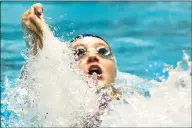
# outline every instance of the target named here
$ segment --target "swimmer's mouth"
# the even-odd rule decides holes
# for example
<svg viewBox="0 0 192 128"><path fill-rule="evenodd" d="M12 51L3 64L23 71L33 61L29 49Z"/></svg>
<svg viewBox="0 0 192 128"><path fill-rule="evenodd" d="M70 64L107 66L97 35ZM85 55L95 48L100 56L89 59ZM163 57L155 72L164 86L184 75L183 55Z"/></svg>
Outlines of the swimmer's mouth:
<svg viewBox="0 0 192 128"><path fill-rule="evenodd" d="M101 68L97 65L93 65L89 67L88 72L89 75L94 75L94 74L98 76L98 77L101 76L103 72Z"/></svg>

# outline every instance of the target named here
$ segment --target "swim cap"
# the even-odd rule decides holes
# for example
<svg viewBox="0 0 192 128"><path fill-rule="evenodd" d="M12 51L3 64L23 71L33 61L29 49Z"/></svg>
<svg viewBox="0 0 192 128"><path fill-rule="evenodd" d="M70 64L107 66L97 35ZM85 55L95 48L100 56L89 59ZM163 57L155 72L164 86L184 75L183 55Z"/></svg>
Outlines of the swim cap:
<svg viewBox="0 0 192 128"><path fill-rule="evenodd" d="M102 38L99 36L91 34L81 34L77 36L70 41L71 42L73 42L79 39L83 39L85 37L95 37L100 39L106 42L108 46L110 47L108 43L107 42L108 41L106 41Z"/></svg>

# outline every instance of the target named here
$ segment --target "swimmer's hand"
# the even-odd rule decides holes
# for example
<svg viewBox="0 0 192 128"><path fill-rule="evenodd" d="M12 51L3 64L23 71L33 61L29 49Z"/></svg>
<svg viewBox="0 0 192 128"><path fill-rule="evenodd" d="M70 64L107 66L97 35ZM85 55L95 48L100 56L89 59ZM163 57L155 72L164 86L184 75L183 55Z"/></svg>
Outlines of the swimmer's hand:
<svg viewBox="0 0 192 128"><path fill-rule="evenodd" d="M39 3L32 5L30 9L26 11L23 15L21 23L22 24L22 28L28 31L24 31L31 34L32 38L32 44L34 45L33 52L35 54L37 54L37 48L38 46L41 50L43 46L43 28L45 25L44 19L43 16L43 5ZM29 40L26 40L28 44L29 48L30 47Z"/></svg>

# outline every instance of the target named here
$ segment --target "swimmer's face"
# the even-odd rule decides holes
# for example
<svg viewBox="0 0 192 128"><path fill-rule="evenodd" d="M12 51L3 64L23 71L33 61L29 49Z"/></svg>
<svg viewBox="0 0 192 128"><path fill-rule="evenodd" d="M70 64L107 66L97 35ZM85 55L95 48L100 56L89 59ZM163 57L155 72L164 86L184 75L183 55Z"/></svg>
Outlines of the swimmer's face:
<svg viewBox="0 0 192 128"><path fill-rule="evenodd" d="M116 71L116 63L111 51L107 43L101 39L100 39L96 37L85 37L81 39L77 39L72 45L75 50L76 60L77 63L79 68L84 70L86 74L90 75L88 76L93 76L93 74L95 74L97 75L98 83L101 85L107 85L112 83L115 81Z"/></svg>

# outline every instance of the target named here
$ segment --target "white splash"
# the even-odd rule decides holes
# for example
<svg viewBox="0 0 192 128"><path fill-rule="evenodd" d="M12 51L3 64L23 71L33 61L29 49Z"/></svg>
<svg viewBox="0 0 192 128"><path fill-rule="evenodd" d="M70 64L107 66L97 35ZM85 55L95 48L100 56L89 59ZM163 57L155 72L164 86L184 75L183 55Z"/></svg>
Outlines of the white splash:
<svg viewBox="0 0 192 128"><path fill-rule="evenodd" d="M16 88L8 89L7 87L5 91L9 94L9 100L4 102L8 102L10 105L9 109L14 110L20 118L19 126L25 127L44 126L54 127L59 126L69 126L76 122L83 117L84 113L90 109L96 110L97 102L98 95L95 94L96 88L94 81L88 79L84 81L85 77L81 76L81 72L73 65L73 57L71 56L72 52L69 47L67 43L62 43L56 38L47 31L46 30L44 41L44 49L40 50L37 56L25 56L25 58L28 58L22 70L21 75L17 82ZM16 125L12 124L10 127ZM88 84L92 85L91 88Z"/></svg>
<svg viewBox="0 0 192 128"><path fill-rule="evenodd" d="M61 43L59 40L48 33L45 33L44 46L43 50L39 50L39 53L36 57L26 56L27 60L22 70L20 79L18 79L15 88L10 88L8 78L7 80L6 89L3 94L8 96L1 101L4 103L8 103L8 108L16 113L19 117L19 119L9 118L9 127L13 127L17 126L24 127L44 126L55 127L68 127L79 121L83 117L85 113L92 110L97 111L97 101L99 96L95 94L96 90L94 81L91 80L82 76L80 71L73 65L74 61L67 43ZM119 127L129 127L143 126L152 127L156 126L160 127L165 126L191 126L191 62L188 56L184 52L184 60L178 63L177 68L171 68L168 66L169 77L162 82L150 81L144 80L136 76L124 73L118 72L116 87L121 89L123 93L122 97L120 101L113 101L104 115L100 117L103 121L100 127L112 127L110 126ZM142 89L150 89L151 97L147 98L141 95ZM187 69L183 71L182 64L187 65Z"/></svg>
<svg viewBox="0 0 192 128"><path fill-rule="evenodd" d="M148 89L152 83L153 86L150 90L151 98L145 98L141 95L140 95L131 88L130 88L129 84L123 84L117 85L123 87L124 94L120 102L116 102L116 101L112 103L108 111L102 118L104 119L101 127L191 127L191 62L188 55L184 51L184 57L183 61L179 62L178 63L176 68L170 68L170 66L167 66L169 70L168 71L169 75L168 79L167 79L162 82L148 81ZM135 77L128 75L130 74L121 73L128 82L133 84L132 86L139 83L140 78ZM183 70L182 66L185 62L187 69ZM143 81L140 84L147 83ZM130 95L130 91L132 94L134 95ZM122 79L122 77L118 79Z"/></svg>

